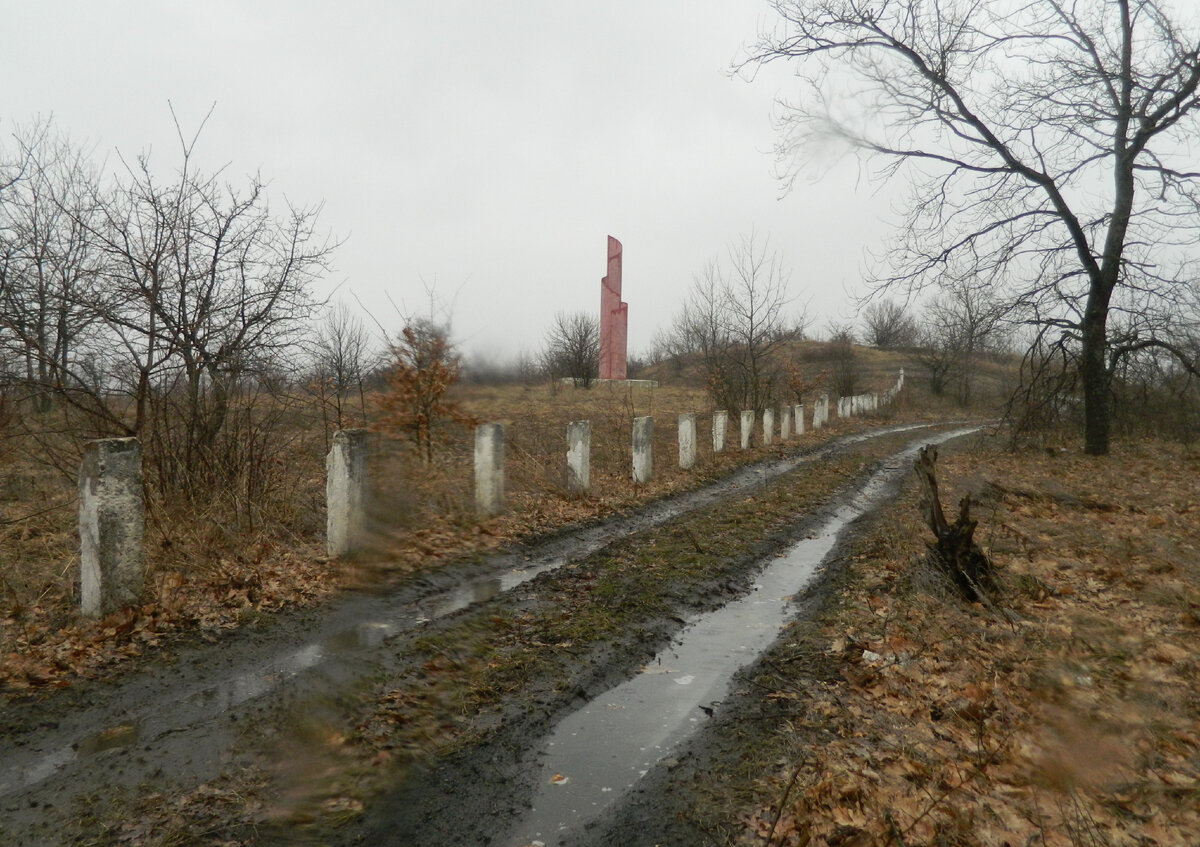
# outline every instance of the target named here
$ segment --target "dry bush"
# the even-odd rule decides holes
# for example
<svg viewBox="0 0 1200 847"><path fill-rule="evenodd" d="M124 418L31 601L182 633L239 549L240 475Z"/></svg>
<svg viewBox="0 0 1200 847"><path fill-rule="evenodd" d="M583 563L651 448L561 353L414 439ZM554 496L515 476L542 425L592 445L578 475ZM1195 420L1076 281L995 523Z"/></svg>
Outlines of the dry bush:
<svg viewBox="0 0 1200 847"><path fill-rule="evenodd" d="M372 435L372 540L354 565L329 562L324 556L324 459L326 435L319 400L306 392L275 390L232 404L228 424L212 455L223 462L220 483L194 490L187 498L162 497L148 472L143 604L92 623L78 615L77 469L83 441L65 416L24 417L4 434L6 447L0 464L0 682L18 688L64 684L71 676L94 676L175 631L232 627L262 612L314 601L355 576L373 580L438 567L442 562L483 552L573 523L591 521L705 481L765 453L738 449L736 415L732 413L726 451L716 456L711 451L711 405L703 389L603 383L588 390L558 385L454 386L448 397L473 420L507 423L507 507L502 515L480 520L474 510L472 429L449 420L439 432L430 457L409 439ZM592 421L592 489L583 495L565 490L566 424L577 419ZM646 414L655 417L653 480L643 486L631 481L632 419ZM697 465L690 473L679 470L675 423L681 412L697 413ZM810 444L848 427L870 426L868 421L836 422L832 430L805 431ZM893 370L874 387L881 389L895 380ZM795 449L776 441L772 451Z"/></svg>

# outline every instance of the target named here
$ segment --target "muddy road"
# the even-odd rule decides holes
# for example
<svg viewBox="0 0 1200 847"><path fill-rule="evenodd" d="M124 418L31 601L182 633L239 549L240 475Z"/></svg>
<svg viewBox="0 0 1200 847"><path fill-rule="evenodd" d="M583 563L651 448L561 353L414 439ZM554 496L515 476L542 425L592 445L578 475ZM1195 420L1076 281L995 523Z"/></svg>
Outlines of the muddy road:
<svg viewBox="0 0 1200 847"><path fill-rule="evenodd" d="M115 682L82 684L35 702L7 704L0 719L0 844L637 844L650 816L665 830L646 843L705 844L663 810L682 807L678 780L713 744L707 734L738 719L731 683L738 669L751 664L806 603L819 603L822 568L853 521L882 500L907 469L917 445L964 435L962 426L888 426L836 440L810 452L748 466L718 483L522 549L457 566L385 594L348 594L334 604L183 648ZM702 767L721 768L719 755Z"/></svg>

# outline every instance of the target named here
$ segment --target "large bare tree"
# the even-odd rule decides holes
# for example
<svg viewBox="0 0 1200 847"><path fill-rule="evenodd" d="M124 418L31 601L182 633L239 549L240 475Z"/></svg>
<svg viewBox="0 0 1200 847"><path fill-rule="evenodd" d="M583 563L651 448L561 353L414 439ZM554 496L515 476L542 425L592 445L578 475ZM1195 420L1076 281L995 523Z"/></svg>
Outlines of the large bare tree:
<svg viewBox="0 0 1200 847"><path fill-rule="evenodd" d="M997 0L774 0L782 22L749 52L744 68L779 61L795 63L804 90L797 100L783 104L780 151L794 176L808 154L810 142L835 136L874 156L884 178L905 172L913 189L902 237L877 276L881 285L914 289L939 282L948 267L967 268L1035 321L1060 333L1075 350L1084 403L1084 449L1093 455L1109 452L1112 377L1124 355L1151 347L1187 354L1173 339L1173 302L1196 280L1194 254L1200 222L1200 172L1187 145L1197 137L1200 81L1200 24L1194 16L1187 22L1156 0Z"/></svg>
<svg viewBox="0 0 1200 847"><path fill-rule="evenodd" d="M144 439L157 483L172 490L205 493L208 481L223 484L243 474L247 454L267 442L249 434L247 422L257 414L250 398L296 355L317 304L311 288L326 269L335 243L317 229L318 208L288 207L281 216L270 208L264 182L255 175L241 182L195 166L197 137L179 133L180 154L175 171L164 177L145 154L131 161L118 157L123 170L110 179L101 178L86 157L43 121L14 136L17 156L0 150L0 160L18 163L0 170L7 185L0 198L0 347L8 368L16 356L24 357L24 382L44 409L53 395L63 403L79 435L136 435Z"/></svg>
<svg viewBox="0 0 1200 847"><path fill-rule="evenodd" d="M750 233L729 246L725 262L712 258L695 278L692 292L672 326L670 348L698 356L715 403L725 409L761 410L774 403L783 386L783 368L778 353L782 345L802 334L803 318L790 322L787 308L791 301L788 290L790 274L768 240Z"/></svg>

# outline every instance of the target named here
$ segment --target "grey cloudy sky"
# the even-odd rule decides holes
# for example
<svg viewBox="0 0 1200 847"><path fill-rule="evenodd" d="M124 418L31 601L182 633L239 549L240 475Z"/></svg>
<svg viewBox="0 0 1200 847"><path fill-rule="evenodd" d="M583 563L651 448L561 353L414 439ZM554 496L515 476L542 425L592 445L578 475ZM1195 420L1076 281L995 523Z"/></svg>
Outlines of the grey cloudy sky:
<svg viewBox="0 0 1200 847"><path fill-rule="evenodd" d="M119 2L6 2L0 59L0 133L51 112L58 128L110 160L149 149L162 171L175 166L178 149L167 101L189 131L217 104L199 144L201 161L239 175L261 170L277 203L285 196L301 206L324 200L323 224L344 241L323 294L361 303L391 329L400 323L383 292L414 312L424 309L426 283L454 302L454 335L473 354L504 356L536 348L555 311L597 311L607 234L624 243L624 298L630 305L630 347L641 351L671 318L705 260L751 229L771 239L792 271L792 292L818 323L852 313L845 291L858 288L866 248L886 236L887 201L860 178L853 158L829 167L815 183L803 180L783 199L774 173L772 105L790 86L782 66L750 82L728 77L729 65L772 17L765 0L612 0L599 4L559 0L394 0L390 2Z"/></svg>

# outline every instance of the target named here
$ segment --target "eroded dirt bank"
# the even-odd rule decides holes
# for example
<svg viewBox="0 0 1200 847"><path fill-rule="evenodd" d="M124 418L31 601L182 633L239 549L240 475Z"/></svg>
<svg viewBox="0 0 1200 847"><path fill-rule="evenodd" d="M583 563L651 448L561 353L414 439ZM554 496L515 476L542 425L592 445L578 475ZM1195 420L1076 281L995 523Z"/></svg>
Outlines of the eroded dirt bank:
<svg viewBox="0 0 1200 847"><path fill-rule="evenodd" d="M561 716L635 671L677 633L687 618L745 593L760 563L812 529L839 493L915 434L895 432L846 441L822 453L821 461L789 460L748 470L689 499L658 504L621 521L563 536L541 547L467 566L386 597L348 597L329 610L284 619L265 632L246 633L181 652L174 664L153 667L118 685L90 685L5 713L4 836L16 843L248 843L488 843L524 810L531 789L531 747ZM506 574L526 569L532 580L499 593Z"/></svg>

